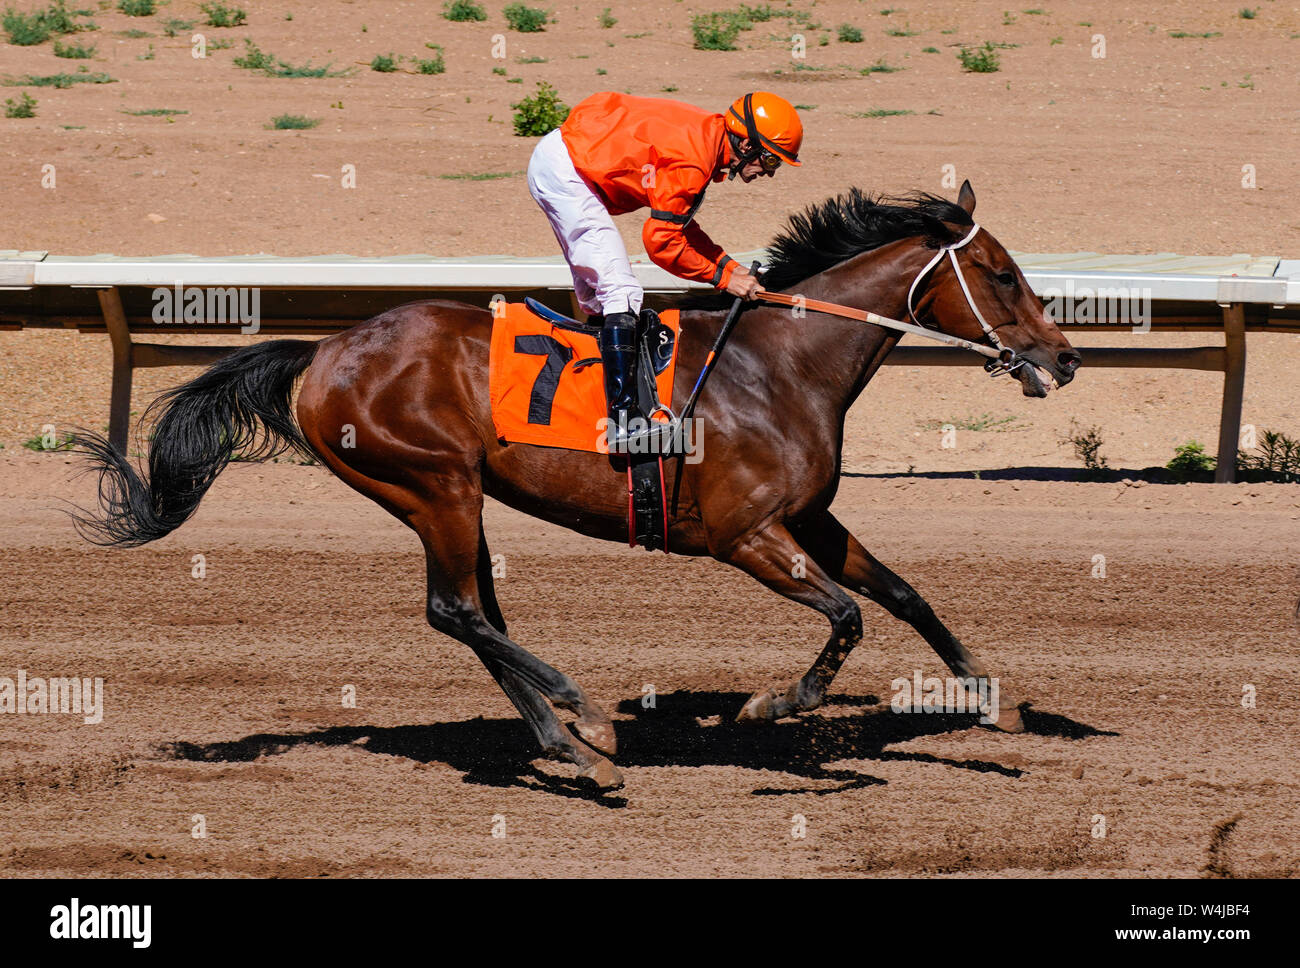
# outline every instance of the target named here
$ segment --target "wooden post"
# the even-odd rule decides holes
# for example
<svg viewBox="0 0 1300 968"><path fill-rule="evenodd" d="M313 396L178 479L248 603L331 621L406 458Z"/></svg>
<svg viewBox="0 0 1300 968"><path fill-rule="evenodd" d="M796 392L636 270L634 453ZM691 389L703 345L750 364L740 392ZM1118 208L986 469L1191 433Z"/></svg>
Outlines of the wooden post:
<svg viewBox="0 0 1300 968"><path fill-rule="evenodd" d="M119 292L116 287L96 291L110 339L113 357L109 428L108 438L111 445L122 454L126 453L128 439L133 365L133 347Z"/></svg>
<svg viewBox="0 0 1300 968"><path fill-rule="evenodd" d="M1223 308L1225 339L1224 381L1215 483L1232 483L1235 479L1235 464L1239 438L1244 394L1246 359L1246 346L1243 304L1233 303Z"/></svg>

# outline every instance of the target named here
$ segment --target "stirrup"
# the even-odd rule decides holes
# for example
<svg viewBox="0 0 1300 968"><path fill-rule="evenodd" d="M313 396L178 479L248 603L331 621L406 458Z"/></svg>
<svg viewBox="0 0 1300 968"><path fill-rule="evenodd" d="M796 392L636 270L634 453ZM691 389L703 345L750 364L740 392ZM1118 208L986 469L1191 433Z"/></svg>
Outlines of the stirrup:
<svg viewBox="0 0 1300 968"><path fill-rule="evenodd" d="M678 419L668 406L660 405L647 417L643 417L639 410L618 411L625 416L623 424L611 416L606 424L606 441L611 454L645 454L666 455L671 452L663 443L674 440L679 424ZM652 420L654 414L663 412L669 416L668 422ZM629 426L635 420L644 425L630 431Z"/></svg>

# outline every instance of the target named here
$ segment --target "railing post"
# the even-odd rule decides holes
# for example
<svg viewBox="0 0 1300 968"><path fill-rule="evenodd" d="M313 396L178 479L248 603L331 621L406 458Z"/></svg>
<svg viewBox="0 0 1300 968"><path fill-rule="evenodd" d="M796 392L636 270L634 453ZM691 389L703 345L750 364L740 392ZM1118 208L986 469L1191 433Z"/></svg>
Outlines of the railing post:
<svg viewBox="0 0 1300 968"><path fill-rule="evenodd" d="M1223 307L1225 339L1225 358L1223 391L1215 483L1231 483L1235 481L1235 467L1242 415L1246 361L1246 345L1243 303L1234 303Z"/></svg>
<svg viewBox="0 0 1300 968"><path fill-rule="evenodd" d="M108 439L111 445L122 454L126 453L128 438L133 368L133 347L119 292L116 286L96 291L110 339L113 359Z"/></svg>

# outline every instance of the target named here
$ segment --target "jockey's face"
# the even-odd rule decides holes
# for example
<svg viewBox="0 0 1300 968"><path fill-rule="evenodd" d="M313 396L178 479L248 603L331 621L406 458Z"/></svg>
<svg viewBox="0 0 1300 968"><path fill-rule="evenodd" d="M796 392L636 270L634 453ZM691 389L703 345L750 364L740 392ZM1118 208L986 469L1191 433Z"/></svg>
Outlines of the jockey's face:
<svg viewBox="0 0 1300 968"><path fill-rule="evenodd" d="M748 183L761 176L773 177L776 169L769 169L763 166L762 156L760 156L747 164L739 170L738 175L743 182ZM748 139L743 139L740 144L742 153L747 153L751 147Z"/></svg>

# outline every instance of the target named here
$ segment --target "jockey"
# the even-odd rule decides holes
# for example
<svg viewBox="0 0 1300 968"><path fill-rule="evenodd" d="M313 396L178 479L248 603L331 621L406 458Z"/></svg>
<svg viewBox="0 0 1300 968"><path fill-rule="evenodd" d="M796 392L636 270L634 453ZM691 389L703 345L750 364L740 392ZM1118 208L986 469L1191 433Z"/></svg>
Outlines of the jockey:
<svg viewBox="0 0 1300 968"><path fill-rule="evenodd" d="M632 272L624 243L610 216L650 207L641 235L649 259L678 277L707 283L746 300L762 290L757 278L715 244L693 220L709 184L739 175L746 184L763 175L771 177L782 163L797 166L803 126L792 104L772 92L752 92L733 102L725 116L677 101L601 91L578 103L561 126L544 136L533 151L527 174L530 193L548 218L570 267L579 304L602 328L600 340L612 452L626 447L628 421L638 414L635 389L635 335L644 295Z"/></svg>

